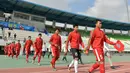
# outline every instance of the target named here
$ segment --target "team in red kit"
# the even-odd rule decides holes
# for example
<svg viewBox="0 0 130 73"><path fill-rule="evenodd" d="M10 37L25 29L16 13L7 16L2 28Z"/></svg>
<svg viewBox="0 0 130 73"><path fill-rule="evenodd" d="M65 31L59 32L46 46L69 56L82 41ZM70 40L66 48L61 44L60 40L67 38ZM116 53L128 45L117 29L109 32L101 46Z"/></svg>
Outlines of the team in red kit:
<svg viewBox="0 0 130 73"><path fill-rule="evenodd" d="M40 65L41 58L42 54L42 47L43 43L42 34L38 34L38 36L35 41L34 43L35 49L35 53L34 54L32 63L36 62L35 61L35 59L38 55L38 65Z"/></svg>
<svg viewBox="0 0 130 73"><path fill-rule="evenodd" d="M61 38L59 34L59 31L61 30L57 29L56 28L55 32L51 37L49 41L51 45L52 55L53 57L50 63L51 63L53 69L56 70L55 65L56 60L57 61L60 56L61 48Z"/></svg>
<svg viewBox="0 0 130 73"><path fill-rule="evenodd" d="M74 69L75 73L78 73L78 62L80 54L80 46L82 46L83 50L86 50L86 52L84 53L88 54L91 46L92 50L93 48L93 52L96 58L96 62L95 63L87 72L87 73L91 73L96 69L99 67L100 71L100 73L105 73L105 69L104 54L104 42L109 44L112 45L116 45L116 42L114 42L110 41L102 30L101 31L102 24L101 20L96 20L95 29L90 32L90 36L89 38L88 45L84 45L84 44L82 40L81 35L78 31L78 25L73 25L73 31L70 32L67 39L66 38L65 42L66 40L65 47L66 50L64 54L66 57L68 50L68 46L70 46L70 51L72 55L73 59L69 65L68 64L68 69L70 73L73 63L74 65ZM36 38L34 42L32 41L31 36L28 36L28 40L26 40L23 48L23 52L25 52L26 56L26 63L29 63L29 56L31 52L31 47L35 48L34 49L34 55L32 61L32 63L35 63L35 60L38 55L38 65L40 65L41 58L42 54L42 50L44 45L43 43L45 43L43 37L42 39L42 34L39 33L37 38ZM50 62L52 69L56 71L57 70L55 64L56 66L56 61L60 58L60 54L62 45L62 41L61 37L59 33L60 33L60 29L58 28L56 28L54 34L52 34L50 38L49 43L51 45L52 59ZM20 40L18 40L16 44L13 42L9 43L4 46L4 50L5 56L11 57L12 59L14 58L14 54L16 54L16 58L18 61L20 52L21 48L22 50Z"/></svg>
<svg viewBox="0 0 130 73"><path fill-rule="evenodd" d="M26 55L26 63L30 62L28 60L30 52L31 52L30 49L33 44L32 39L31 41L31 36L28 36L28 41L27 39L24 46L24 50Z"/></svg>

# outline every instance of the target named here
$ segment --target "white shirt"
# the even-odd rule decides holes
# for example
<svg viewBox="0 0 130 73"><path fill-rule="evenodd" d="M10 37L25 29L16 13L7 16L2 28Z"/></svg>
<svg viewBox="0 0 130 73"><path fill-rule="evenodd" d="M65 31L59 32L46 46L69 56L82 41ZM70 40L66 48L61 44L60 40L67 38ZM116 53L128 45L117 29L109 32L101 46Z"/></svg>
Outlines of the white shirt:
<svg viewBox="0 0 130 73"><path fill-rule="evenodd" d="M48 52L51 52L51 45L49 43L48 48Z"/></svg>
<svg viewBox="0 0 130 73"><path fill-rule="evenodd" d="M42 46L42 51L47 51L47 48L45 44Z"/></svg>
<svg viewBox="0 0 130 73"><path fill-rule="evenodd" d="M8 13L4 13L5 17L6 18L8 18L12 15Z"/></svg>
<svg viewBox="0 0 130 73"><path fill-rule="evenodd" d="M34 49L32 45L31 47L31 51L34 51Z"/></svg>
<svg viewBox="0 0 130 73"><path fill-rule="evenodd" d="M62 47L62 52L66 52L66 47L65 49L66 44L63 44Z"/></svg>

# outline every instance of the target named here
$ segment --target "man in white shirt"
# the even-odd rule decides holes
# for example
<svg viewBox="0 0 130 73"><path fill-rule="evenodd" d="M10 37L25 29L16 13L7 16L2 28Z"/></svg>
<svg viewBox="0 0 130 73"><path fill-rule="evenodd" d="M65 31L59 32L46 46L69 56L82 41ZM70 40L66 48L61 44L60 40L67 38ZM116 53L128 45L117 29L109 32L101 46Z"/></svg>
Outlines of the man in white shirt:
<svg viewBox="0 0 130 73"><path fill-rule="evenodd" d="M8 23L10 18L11 20L11 14L9 13L4 13L5 19L5 23L7 21Z"/></svg>
<svg viewBox="0 0 130 73"><path fill-rule="evenodd" d="M62 46L62 50L65 54L66 51L66 41L65 41ZM67 61L66 55L64 55L62 59L63 62L65 59L66 63Z"/></svg>
<svg viewBox="0 0 130 73"><path fill-rule="evenodd" d="M44 56L45 56L47 49L45 41L42 49L42 53L43 55L42 55L44 59Z"/></svg>
<svg viewBox="0 0 130 73"><path fill-rule="evenodd" d="M48 50L48 58L50 58L50 54L52 58L51 46L49 43Z"/></svg>
<svg viewBox="0 0 130 73"><path fill-rule="evenodd" d="M112 69L116 69L115 68L112 63L111 56L109 48L109 45L108 44L104 42L104 52L107 57L109 62Z"/></svg>

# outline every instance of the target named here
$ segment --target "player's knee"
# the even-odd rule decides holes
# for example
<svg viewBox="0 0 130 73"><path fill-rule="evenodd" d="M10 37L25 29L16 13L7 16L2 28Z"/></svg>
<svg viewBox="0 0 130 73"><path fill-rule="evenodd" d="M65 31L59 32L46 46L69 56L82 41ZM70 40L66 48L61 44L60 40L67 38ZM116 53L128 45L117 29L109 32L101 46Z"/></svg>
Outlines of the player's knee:
<svg viewBox="0 0 130 73"><path fill-rule="evenodd" d="M100 64L100 62L98 61L95 63Z"/></svg>
<svg viewBox="0 0 130 73"><path fill-rule="evenodd" d="M103 64L104 64L104 61L101 61L98 63Z"/></svg>

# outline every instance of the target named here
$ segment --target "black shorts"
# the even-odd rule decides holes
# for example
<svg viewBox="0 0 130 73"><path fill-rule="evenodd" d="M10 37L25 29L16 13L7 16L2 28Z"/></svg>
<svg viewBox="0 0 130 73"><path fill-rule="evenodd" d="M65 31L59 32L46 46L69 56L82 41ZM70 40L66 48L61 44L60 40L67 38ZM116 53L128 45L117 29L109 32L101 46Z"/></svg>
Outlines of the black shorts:
<svg viewBox="0 0 130 73"><path fill-rule="evenodd" d="M79 50L80 49L71 48L70 50L72 54L73 58L73 59L78 58L79 58L80 53Z"/></svg>

